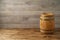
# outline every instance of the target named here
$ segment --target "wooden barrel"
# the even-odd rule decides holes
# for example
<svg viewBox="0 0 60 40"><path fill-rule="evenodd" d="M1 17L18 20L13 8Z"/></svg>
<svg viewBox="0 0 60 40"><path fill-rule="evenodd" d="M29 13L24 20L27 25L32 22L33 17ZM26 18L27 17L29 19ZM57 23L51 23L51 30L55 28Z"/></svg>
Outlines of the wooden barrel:
<svg viewBox="0 0 60 40"><path fill-rule="evenodd" d="M55 23L54 18L54 14L50 13L42 13L40 17L40 31L43 33L53 33L55 28Z"/></svg>

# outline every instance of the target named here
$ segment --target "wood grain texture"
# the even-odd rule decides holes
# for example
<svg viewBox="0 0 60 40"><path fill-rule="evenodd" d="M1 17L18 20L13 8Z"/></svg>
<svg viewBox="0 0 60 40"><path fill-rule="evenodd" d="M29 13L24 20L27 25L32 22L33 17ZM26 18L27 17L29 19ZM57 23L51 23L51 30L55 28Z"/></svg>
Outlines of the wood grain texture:
<svg viewBox="0 0 60 40"><path fill-rule="evenodd" d="M39 32L40 29L0 29L0 40L60 40L60 35L59 37L60 33L60 30L57 30L53 33L55 34L41 34L40 30Z"/></svg>
<svg viewBox="0 0 60 40"><path fill-rule="evenodd" d="M0 28L39 28L39 24L40 24L40 14L44 12L51 12L54 13L55 16L55 25L56 25L56 28L59 28L60 25L59 24L60 24L60 14L59 14L60 12L58 11L55 12L55 11L20 11L20 13L11 13L9 12L9 13L6 12L6 13L5 13L1 11L1 13L0 13L0 25L1 27ZM31 27L28 27L28 26L31 26ZM12 26L13 25L13 26ZM24 26L23 25L24 25ZM15 26L15 27L14 27ZM16 26L17 26L17 27Z"/></svg>
<svg viewBox="0 0 60 40"><path fill-rule="evenodd" d="M47 10L52 11L60 11L60 7L59 3L60 5L60 0L2 0L1 2L2 6L1 4L1 10L5 10L16 11L14 10L19 11L29 11L27 10L32 11L42 11L40 10L45 11L49 11Z"/></svg>
<svg viewBox="0 0 60 40"><path fill-rule="evenodd" d="M0 25L1 27L0 28L17 28L17 27L14 27L14 26L20 26L18 28L22 28L23 27L24 29L26 25L26 28L28 27L28 28L35 28L36 27L36 28L39 28L39 20L40 20L40 14L44 12L51 12L55 14L55 23L56 23L56 27L59 28L60 25L59 24L60 24L60 5L59 4L60 4L60 1L59 0L0 0ZM31 26L31 27L28 27L28 26ZM12 26L13 25L13 27ZM37 25L35 26L35 25ZM24 26L23 25L24 25ZM10 26L10 27L9 26ZM22 27L21 26L22 26Z"/></svg>

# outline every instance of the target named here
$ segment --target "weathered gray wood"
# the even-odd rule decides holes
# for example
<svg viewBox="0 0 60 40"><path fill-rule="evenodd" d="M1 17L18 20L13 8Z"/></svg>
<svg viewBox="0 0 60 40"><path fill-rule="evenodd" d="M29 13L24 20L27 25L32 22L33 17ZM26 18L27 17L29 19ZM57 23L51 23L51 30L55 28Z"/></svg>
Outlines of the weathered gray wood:
<svg viewBox="0 0 60 40"><path fill-rule="evenodd" d="M28 16L33 15L31 16L35 15L40 16L40 14L46 12L50 12L55 13L53 14L57 17L60 17L60 11L12 11L6 10L8 11L0 11L0 17L4 17L9 16L7 17L12 16Z"/></svg>
<svg viewBox="0 0 60 40"><path fill-rule="evenodd" d="M25 28L25 26L26 26L26 28L28 27L28 28L31 28L32 27L32 28L35 28L36 27L36 28L39 28L39 25L38 25L40 20L40 14L43 13L44 11L21 11L21 13L15 13L15 14L14 13L11 13L11 14L10 13L4 13L4 12L3 13L0 13L0 24L5 25L1 27L4 28L5 26L6 28L10 28L9 26L11 26L11 28L19 28L20 27L20 28L22 28L21 26L23 26L23 28ZM56 23L56 27L59 28L59 24L60 24L60 14L59 14L59 11L53 12L55 14L55 23ZM30 25L31 27L28 27L28 25ZM33 24L33 26L29 24ZM17 25L19 24L19 27ZM37 26L35 26L35 23ZM17 26L17 27L14 27L14 26ZM5 24L7 24L6 26ZM25 25L26 23L27 25ZM24 24L25 26L23 26ZM34 25L35 27L33 27ZM7 26L7 25L9 25ZM13 27L12 26L13 25ZM13 24L14 24L14 25ZM22 24L22 25L21 25Z"/></svg>
<svg viewBox="0 0 60 40"><path fill-rule="evenodd" d="M54 13L55 17L55 20L56 28L59 28L60 24L59 26L60 22L60 0L0 0L0 28L39 28L40 18L40 14L44 12L50 12Z"/></svg>
<svg viewBox="0 0 60 40"><path fill-rule="evenodd" d="M39 28L39 25L38 27L39 24L0 24L0 28Z"/></svg>
<svg viewBox="0 0 60 40"><path fill-rule="evenodd" d="M42 11L40 10L44 11L42 10L47 11L60 11L60 0L2 0L1 3L1 8L0 6L1 10L5 10L16 11L29 11L27 10L32 11Z"/></svg>

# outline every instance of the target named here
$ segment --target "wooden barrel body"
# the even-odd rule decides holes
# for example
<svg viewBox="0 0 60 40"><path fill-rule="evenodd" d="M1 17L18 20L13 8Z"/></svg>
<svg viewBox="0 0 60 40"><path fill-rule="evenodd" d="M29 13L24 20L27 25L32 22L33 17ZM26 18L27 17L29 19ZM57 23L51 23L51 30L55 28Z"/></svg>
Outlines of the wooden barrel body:
<svg viewBox="0 0 60 40"><path fill-rule="evenodd" d="M55 26L54 15L51 13L43 13L42 15L41 13L40 20L40 31L44 33L53 33L55 28Z"/></svg>

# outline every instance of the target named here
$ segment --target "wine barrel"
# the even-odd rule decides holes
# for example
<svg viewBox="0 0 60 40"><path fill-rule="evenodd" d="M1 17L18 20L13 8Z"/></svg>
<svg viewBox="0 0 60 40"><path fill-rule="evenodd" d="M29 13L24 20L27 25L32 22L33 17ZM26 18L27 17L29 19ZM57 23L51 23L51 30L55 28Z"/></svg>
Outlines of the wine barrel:
<svg viewBox="0 0 60 40"><path fill-rule="evenodd" d="M53 33L55 28L55 24L54 15L53 13L42 13L40 17L40 31L43 33Z"/></svg>

